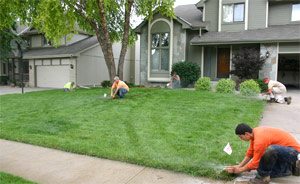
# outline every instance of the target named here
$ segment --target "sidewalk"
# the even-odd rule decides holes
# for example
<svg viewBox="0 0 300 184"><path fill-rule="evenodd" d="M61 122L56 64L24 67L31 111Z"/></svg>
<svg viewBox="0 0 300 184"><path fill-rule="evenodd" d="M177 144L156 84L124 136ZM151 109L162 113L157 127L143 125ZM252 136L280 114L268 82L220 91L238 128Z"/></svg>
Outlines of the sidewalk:
<svg viewBox="0 0 300 184"><path fill-rule="evenodd" d="M288 132L296 138L300 144L300 90L292 89L285 95L292 97L292 103L289 105L284 104L268 103L263 114L263 116L259 125L260 126L269 126L282 129ZM288 176L290 177L286 177L271 179L271 183L275 184L279 183L290 184L300 184L300 177L292 176ZM233 183L237 184L244 183L254 177L255 177L255 171L250 173L246 173L236 179Z"/></svg>
<svg viewBox="0 0 300 184"><path fill-rule="evenodd" d="M61 183L66 184L82 183L101 184L195 184L224 183L226 182L207 179L208 178L192 177L187 175L164 170L156 169L103 159L70 153L52 149L0 139L0 170L9 173L40 183L51 184ZM300 125L299 121L300 103L300 95L299 90L291 90L288 95L292 96L293 100L291 105L272 104L268 104L263 115L260 126L270 126L283 129L291 133L300 143ZM300 184L300 177L291 176L277 179L271 179L272 183ZM230 183L244 183L254 176L254 171L243 175Z"/></svg>
<svg viewBox="0 0 300 184"><path fill-rule="evenodd" d="M2 86L0 86L0 95L11 94L22 94L22 88L18 87ZM37 88L25 87L24 88L23 87L24 93L28 92L37 91L48 90L55 89L53 88Z"/></svg>

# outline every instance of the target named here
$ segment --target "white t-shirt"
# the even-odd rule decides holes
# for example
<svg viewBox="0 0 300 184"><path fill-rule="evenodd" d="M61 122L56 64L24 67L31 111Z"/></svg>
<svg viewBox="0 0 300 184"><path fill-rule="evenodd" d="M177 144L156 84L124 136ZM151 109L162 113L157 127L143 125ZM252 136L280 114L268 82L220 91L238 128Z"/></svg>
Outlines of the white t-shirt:
<svg viewBox="0 0 300 184"><path fill-rule="evenodd" d="M286 87L281 83L277 81L270 80L268 84L268 89L271 89L275 87L279 88L281 91L286 91Z"/></svg>

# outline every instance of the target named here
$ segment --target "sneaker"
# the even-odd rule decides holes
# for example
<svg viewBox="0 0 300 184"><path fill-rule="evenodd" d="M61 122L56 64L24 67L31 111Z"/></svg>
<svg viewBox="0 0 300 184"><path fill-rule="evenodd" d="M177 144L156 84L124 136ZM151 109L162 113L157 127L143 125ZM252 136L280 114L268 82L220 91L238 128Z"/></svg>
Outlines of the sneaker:
<svg viewBox="0 0 300 184"><path fill-rule="evenodd" d="M292 98L290 96L286 98L288 99L286 101L289 106L291 103Z"/></svg>
<svg viewBox="0 0 300 184"><path fill-rule="evenodd" d="M300 176L300 160L297 160L296 163L295 171L294 169L292 174L295 176Z"/></svg>
<svg viewBox="0 0 300 184"><path fill-rule="evenodd" d="M268 184L270 181L270 176L265 176L267 177L262 177L260 178L256 177L252 179L249 179L251 180L247 183L250 184Z"/></svg>

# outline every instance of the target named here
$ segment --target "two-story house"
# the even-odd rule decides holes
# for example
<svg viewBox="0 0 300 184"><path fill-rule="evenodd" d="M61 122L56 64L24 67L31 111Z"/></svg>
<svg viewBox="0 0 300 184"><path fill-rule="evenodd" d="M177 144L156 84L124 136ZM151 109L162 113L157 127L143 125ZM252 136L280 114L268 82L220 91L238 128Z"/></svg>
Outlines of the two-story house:
<svg viewBox="0 0 300 184"><path fill-rule="evenodd" d="M100 85L103 80L109 80L109 76L102 51L96 37L80 30L72 35L70 39L66 38L71 35L68 35L62 38L59 46L56 48L49 42L48 42L43 34L38 33L36 29L28 27L19 30L17 34L29 43L28 48L24 51L23 56L24 81L28 86L33 87L63 88L64 84L70 81L74 81L78 85L87 86ZM19 81L20 77L19 60L17 53L9 56L8 62L2 62L1 73L3 75L7 75L10 81L14 80ZM135 47L129 47L125 57L124 70L124 81L135 83L135 52L136 54ZM117 67L118 62L118 58L121 48L121 43L115 43L113 46L113 50Z"/></svg>
<svg viewBox="0 0 300 184"><path fill-rule="evenodd" d="M212 81L216 81L222 78L228 78L237 79L236 76L230 75L229 73L233 66L231 60L235 52L241 48L245 47L256 48L261 54L267 58L264 67L259 73L259 78L263 78L268 77L274 80L280 81L287 85L299 86L300 35L300 3L296 0L202 0L194 5L186 5L175 7L175 13L176 17L172 19L164 17L156 13L154 17L151 21L144 21L134 30L141 35L140 74L141 84L148 85L153 85L162 84L170 80L170 73L172 64L181 61L190 61L196 63L201 67L201 77L210 77Z"/></svg>

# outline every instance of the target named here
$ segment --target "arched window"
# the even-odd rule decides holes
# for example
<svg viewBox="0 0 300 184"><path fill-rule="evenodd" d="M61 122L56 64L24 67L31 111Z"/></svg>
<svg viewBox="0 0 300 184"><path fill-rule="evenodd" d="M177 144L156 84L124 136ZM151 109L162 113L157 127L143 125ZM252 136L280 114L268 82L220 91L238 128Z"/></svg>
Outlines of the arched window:
<svg viewBox="0 0 300 184"><path fill-rule="evenodd" d="M150 58L151 62L150 65L150 69L151 73L169 73L169 67L170 43L170 29L169 24L163 21L156 21L151 28L151 49L150 53L151 57Z"/></svg>

